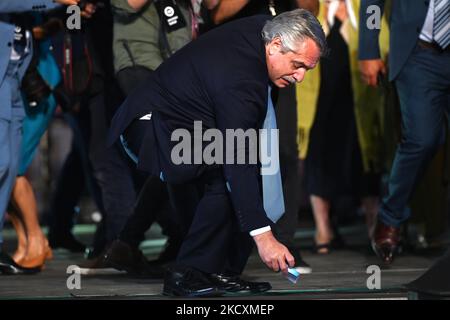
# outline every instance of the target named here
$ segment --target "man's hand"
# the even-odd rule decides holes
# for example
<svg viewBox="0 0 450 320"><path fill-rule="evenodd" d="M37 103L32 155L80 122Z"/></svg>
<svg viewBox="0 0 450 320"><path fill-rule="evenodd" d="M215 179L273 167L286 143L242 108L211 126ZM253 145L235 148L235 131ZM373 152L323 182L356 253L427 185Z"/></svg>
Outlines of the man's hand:
<svg viewBox="0 0 450 320"><path fill-rule="evenodd" d="M253 238L256 243L260 257L265 264L271 269L276 272L280 271L286 272L288 267L294 267L295 263L295 260L286 247L276 240L271 231L269 231L253 237ZM286 260L287 262L289 265L286 264Z"/></svg>
<svg viewBox="0 0 450 320"><path fill-rule="evenodd" d="M137 11L141 10L144 6L145 5L152 0L127 0L129 6L135 10Z"/></svg>
<svg viewBox="0 0 450 320"><path fill-rule="evenodd" d="M212 19L215 25L220 24L224 22L235 15L244 7L248 4L250 0L221 0L214 8L211 14Z"/></svg>
<svg viewBox="0 0 450 320"><path fill-rule="evenodd" d="M384 75L386 74L386 67L384 63L381 59L373 59L371 60L360 60L359 63L359 67L361 75L362 80L368 85L375 87L377 86L378 78L378 74L381 73Z"/></svg>
<svg viewBox="0 0 450 320"><path fill-rule="evenodd" d="M77 5L80 0L54 0L55 3L58 3L64 5Z"/></svg>
<svg viewBox="0 0 450 320"><path fill-rule="evenodd" d="M92 17L96 10L96 5L88 2L84 7L82 13L81 11L81 16L88 19Z"/></svg>

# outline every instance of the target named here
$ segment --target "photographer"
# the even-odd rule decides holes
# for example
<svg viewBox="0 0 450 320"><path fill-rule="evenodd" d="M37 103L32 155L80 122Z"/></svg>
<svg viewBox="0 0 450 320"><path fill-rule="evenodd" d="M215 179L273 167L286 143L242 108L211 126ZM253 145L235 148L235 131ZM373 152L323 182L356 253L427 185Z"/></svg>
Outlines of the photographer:
<svg viewBox="0 0 450 320"><path fill-rule="evenodd" d="M215 0L196 1L186 0L179 1L167 0L160 0L156 1L146 0L112 0L114 19L114 41L113 45L115 70L120 86L126 96L133 87L161 64L167 58L190 41L196 38L199 32L200 14L200 2L208 11L215 7L219 1Z"/></svg>
<svg viewBox="0 0 450 320"><path fill-rule="evenodd" d="M114 103L110 88L113 83L113 70L111 45L112 41L112 19L108 1L98 1L80 2L80 7L86 14L81 16L89 19L81 19L81 29L68 30L52 38L53 52L61 70L63 80L58 89L64 118L74 132L70 151L65 160L53 191L47 217L49 225L49 241L52 248L62 248L74 252L85 252L86 246L73 235L72 229L76 221L76 208L86 189L103 218L97 226L89 256L101 254L106 241L105 224L112 220L106 214L102 201L103 183L102 159L104 156L106 128L106 109L109 105Z"/></svg>

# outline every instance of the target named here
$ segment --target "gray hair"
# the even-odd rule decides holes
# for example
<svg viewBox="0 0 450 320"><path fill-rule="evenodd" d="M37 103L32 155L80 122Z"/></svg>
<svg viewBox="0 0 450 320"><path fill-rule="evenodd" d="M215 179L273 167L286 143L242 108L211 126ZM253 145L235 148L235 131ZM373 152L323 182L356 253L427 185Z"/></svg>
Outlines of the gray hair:
<svg viewBox="0 0 450 320"><path fill-rule="evenodd" d="M315 42L319 48L322 56L327 54L326 37L320 23L314 15L305 9L298 9L286 12L285 12L275 17L271 20L267 21L263 28L262 33L263 40L266 44L270 43L273 39L278 37L281 41L282 47L282 52L296 51L298 44L309 38Z"/></svg>

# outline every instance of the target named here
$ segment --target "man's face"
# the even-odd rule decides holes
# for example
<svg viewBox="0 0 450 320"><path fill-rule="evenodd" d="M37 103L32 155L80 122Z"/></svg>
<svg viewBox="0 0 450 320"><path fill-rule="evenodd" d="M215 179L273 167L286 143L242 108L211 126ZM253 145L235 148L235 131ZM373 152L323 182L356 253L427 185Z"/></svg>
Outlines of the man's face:
<svg viewBox="0 0 450 320"><path fill-rule="evenodd" d="M282 49L280 38L276 38L266 45L266 59L268 70L270 80L279 88L285 87L292 83L301 82L305 76L305 72L315 67L320 58L320 52L319 48L313 40L309 38L298 44L296 52L288 52L284 53L280 50Z"/></svg>

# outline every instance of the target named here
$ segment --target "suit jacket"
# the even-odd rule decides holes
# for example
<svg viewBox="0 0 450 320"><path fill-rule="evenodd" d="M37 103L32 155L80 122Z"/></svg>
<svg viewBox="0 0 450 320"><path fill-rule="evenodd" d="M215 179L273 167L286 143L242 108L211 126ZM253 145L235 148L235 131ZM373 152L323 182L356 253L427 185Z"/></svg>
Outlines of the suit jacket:
<svg viewBox="0 0 450 320"><path fill-rule="evenodd" d="M162 172L165 180L174 183L183 183L199 177L212 166L203 164L190 164L174 165L171 160L171 150L179 142L170 142L171 134L174 129L184 128L193 135L193 121L202 121L203 129L217 128L225 135L225 129L259 129L263 122L267 109L269 79L265 56L265 48L261 35L261 30L270 16L255 16L228 23L205 34L195 41L182 48L160 66L149 80L131 94L117 112L112 122L109 142L113 143L133 120L152 112L152 120L148 122L145 139L140 150L138 167L157 176ZM243 232L272 224L264 212L260 184L260 172L258 164L239 165L225 164L222 166L225 179L229 184L232 203Z"/></svg>
<svg viewBox="0 0 450 320"><path fill-rule="evenodd" d="M394 80L398 75L411 53L417 42L424 23L429 4L428 0L424 1L414 0L393 0L392 4L390 20L390 40L389 63L389 79ZM376 29L370 30L366 27L365 22L369 16L366 12L367 8L372 5L378 5L383 13L386 0L361 0L360 14L359 43L359 60L380 58L380 53L378 40L379 30Z"/></svg>
<svg viewBox="0 0 450 320"><path fill-rule="evenodd" d="M11 105L10 90L3 83L5 75L10 59L14 37L14 25L10 23L9 13L15 13L31 11L36 11L49 10L60 6L51 0L2 0L0 2L0 95L2 102L0 109L0 118L7 119L7 120L11 119ZM20 79L22 78L26 70L31 59L32 54L28 54L25 59L19 70Z"/></svg>

